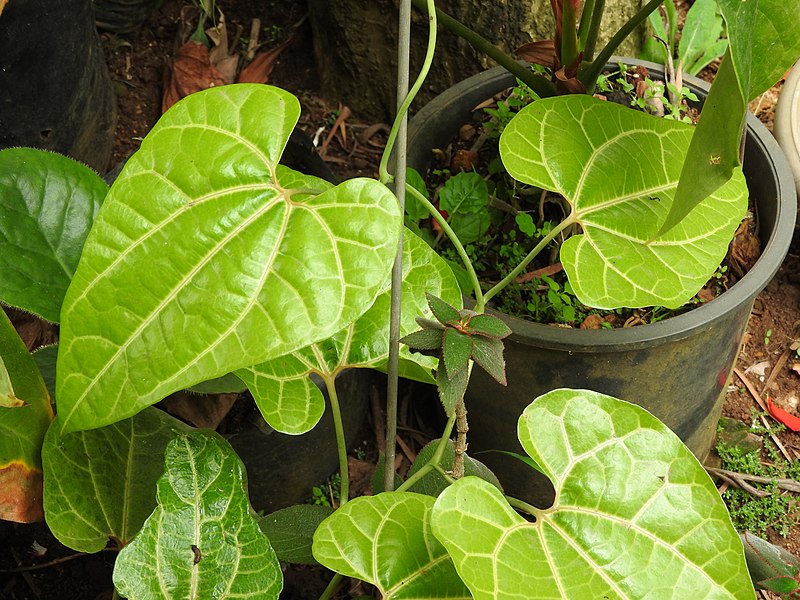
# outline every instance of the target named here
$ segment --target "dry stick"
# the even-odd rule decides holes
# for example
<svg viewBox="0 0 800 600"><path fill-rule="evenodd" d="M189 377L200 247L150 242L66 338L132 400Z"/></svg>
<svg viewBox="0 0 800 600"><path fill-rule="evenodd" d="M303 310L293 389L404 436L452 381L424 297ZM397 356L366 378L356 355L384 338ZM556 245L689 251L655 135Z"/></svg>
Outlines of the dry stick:
<svg viewBox="0 0 800 600"><path fill-rule="evenodd" d="M246 56L248 60L252 61L255 55L255 52L259 45L259 39L261 27L261 22L259 18L254 18L251 23L250 37L246 51Z"/></svg>
<svg viewBox="0 0 800 600"><path fill-rule="evenodd" d="M707 471L725 480L729 479L738 486L751 491L745 487L740 484L742 483L752 482L757 483L770 483L775 482L780 489L793 492L800 492L800 483L796 480L784 478L778 478L740 473L724 469L711 467L706 467ZM753 495L766 496L770 494L761 490L755 490L760 493Z"/></svg>
<svg viewBox="0 0 800 600"><path fill-rule="evenodd" d="M764 412L769 414L768 408L758 392L752 384L740 369L734 367L734 372L739 378ZM783 455L788 461L792 462L792 459L784 446L775 434L769 433L770 437L779 449ZM765 428L770 431L769 423L764 415L760 415L760 419Z"/></svg>
<svg viewBox="0 0 800 600"><path fill-rule="evenodd" d="M745 491L756 497L761 498L769 496L770 493L759 489L752 486L744 480L738 477L739 474L729 472L725 472L722 470L709 467L705 467L707 471L727 483Z"/></svg>
<svg viewBox="0 0 800 600"><path fill-rule="evenodd" d="M792 351L790 348L787 348L778 359L774 368L772 369L761 390L761 394L764 394L775 380L785 365Z"/></svg>
<svg viewBox="0 0 800 600"><path fill-rule="evenodd" d="M24 573L29 571L45 569L54 566L82 557L89 556L89 553L77 553L63 557L57 558L47 562L34 565L22 566L12 569L0 569L0 574L19 573ZM109 552L118 552L118 548L105 548L100 551ZM12 548L12 553L15 557L17 559L16 553Z"/></svg>

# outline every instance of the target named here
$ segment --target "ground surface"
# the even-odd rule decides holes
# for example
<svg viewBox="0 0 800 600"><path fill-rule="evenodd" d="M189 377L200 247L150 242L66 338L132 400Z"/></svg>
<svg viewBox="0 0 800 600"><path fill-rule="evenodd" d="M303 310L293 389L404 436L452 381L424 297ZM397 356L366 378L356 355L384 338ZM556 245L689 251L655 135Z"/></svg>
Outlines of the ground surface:
<svg viewBox="0 0 800 600"><path fill-rule="evenodd" d="M298 0L217 0L232 32L242 27L234 45L247 45L253 17L261 19L260 40L270 49L292 38L292 42L281 52L268 81L294 92L303 102L302 128L315 142L333 171L341 178L357 175L374 176L387 125L362 122L334 99L323 98L316 86L310 29L304 18L305 4ZM723 414L749 424L757 405L753 394L771 398L791 413L799 414L800 388L800 359L794 350L800 337L800 247L795 243L778 275L757 299L737 368L747 382L734 375ZM181 11L188 2L166 0L136 35L125 37L104 33L103 40L119 102L118 126L112 166L137 149L139 141L161 114L163 72L169 58L174 56L179 46ZM80 557L36 571L0 572L0 599L27 599L98 600L111 598L110 574L113 567L113 553L104 553L94 558ZM11 569L73 554L60 546L43 526L0 525L0 546L8 535L8 552L0 550L0 569ZM317 570L288 570L286 598L317 598L326 577ZM406 461L435 429L418 419L413 406L404 403L404 421L409 429L401 433ZM375 452L374 432L366 429L359 438L367 455L352 461L360 482L355 484L356 490L368 488L370 460ZM38 345L52 339L53 331L19 317L16 323L26 330L26 341ZM777 92L773 89L751 107L761 119L770 124ZM784 432L778 435L792 461L800 457L800 435ZM794 526L786 539L771 538L800 555L800 528ZM49 551L38 558L32 549L34 541ZM374 409L378 413L380 402L376 398Z"/></svg>

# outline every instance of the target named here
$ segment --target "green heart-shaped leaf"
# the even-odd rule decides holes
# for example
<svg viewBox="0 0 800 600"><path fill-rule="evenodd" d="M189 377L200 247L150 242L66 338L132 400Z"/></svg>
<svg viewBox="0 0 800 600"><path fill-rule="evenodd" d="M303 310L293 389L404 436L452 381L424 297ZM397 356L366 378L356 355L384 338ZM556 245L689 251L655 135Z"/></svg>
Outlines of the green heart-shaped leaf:
<svg viewBox="0 0 800 600"><path fill-rule="evenodd" d="M93 428L130 416L174 391L296 350L336 333L365 312L388 280L402 221L397 200L387 188L374 180L354 179L335 187L277 164L299 114L299 102L289 93L269 86L246 84L215 88L189 96L171 108L153 128L115 182L93 227L64 303L57 385L58 417L63 431Z"/></svg>
<svg viewBox="0 0 800 600"><path fill-rule="evenodd" d="M662 236L656 237L669 210L693 130L689 125L649 115L581 94L538 100L521 111L504 130L500 143L502 158L511 175L521 181L561 193L573 208L566 222L579 224L583 233L571 236L561 247L561 261L578 298L587 305L605 309L659 305L675 308L685 303L705 284L726 254L730 239L746 211L747 191L741 171L713 196L698 204L686 219Z"/></svg>
<svg viewBox="0 0 800 600"><path fill-rule="evenodd" d="M171 441L165 453L165 472L157 484L158 506L133 541L120 552L114 568L114 585L121 595L132 600L174 600L190 598L217 600L232 598L249 598L255 600L277 600L282 586L282 574L275 554L252 514L245 488L243 465L228 443L212 431L196 430Z"/></svg>
<svg viewBox="0 0 800 600"><path fill-rule="evenodd" d="M389 492L370 497L361 497L347 503L321 524L314 535L313 554L319 563L341 574L366 581L376 586L384 600L417 599L470 599L470 594L458 576L444 548L433 535L430 528L430 518L434 497L406 492Z"/></svg>
<svg viewBox="0 0 800 600"><path fill-rule="evenodd" d="M189 427L156 408L147 408L132 418L95 430L59 435L57 427L49 428L41 454L46 478L44 504L48 525L55 536L66 546L82 552L97 552L105 547L111 537L122 547L134 537L156 505L156 482L163 472L164 450L169 442Z"/></svg>
<svg viewBox="0 0 800 600"><path fill-rule="evenodd" d="M370 309L356 321L327 340L278 359L237 371L237 375L248 385L266 421L275 429L284 433L301 434L314 427L324 412L324 397L315 384L308 379L310 372L330 377L347 368L371 368L385 370L388 357L389 321L391 294L389 283L381 291ZM444 261L420 238L406 230L404 236L403 272L401 315L401 335L416 329L415 315L429 314L425 292L432 292L460 306L461 296L457 282ZM435 358L414 353L403 347L400 353L400 376L431 382L430 372L438 364Z"/></svg>
<svg viewBox="0 0 800 600"><path fill-rule="evenodd" d="M52 322L59 322L62 302L79 260L84 243L99 208L108 190L107 185L95 172L81 163L57 154L29 148L12 148L0 151L0 300L39 315Z"/></svg>
<svg viewBox="0 0 800 600"><path fill-rule="evenodd" d="M436 537L442 541L476 600L495 598L599 598L620 599L652 597L753 599L754 595L741 544L717 490L699 462L670 430L642 408L586 390L555 390L537 399L525 410L519 421L518 435L526 452L535 460L556 487L556 498L553 507L536 513L535 524L520 517L495 487L475 477L460 479L441 494L434 507L432 525Z"/></svg>

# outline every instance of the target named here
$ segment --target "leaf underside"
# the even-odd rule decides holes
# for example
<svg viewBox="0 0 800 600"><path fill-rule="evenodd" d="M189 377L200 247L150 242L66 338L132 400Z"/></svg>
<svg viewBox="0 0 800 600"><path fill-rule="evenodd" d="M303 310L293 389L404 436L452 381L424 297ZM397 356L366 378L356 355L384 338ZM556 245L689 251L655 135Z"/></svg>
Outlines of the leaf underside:
<svg viewBox="0 0 800 600"><path fill-rule="evenodd" d="M171 108L153 128L115 182L96 219L63 306L57 387L61 431L96 428L132 415L177 390L291 352L332 335L364 313L388 279L400 229L399 203L387 188L374 180L354 179L335 187L277 164L299 114L299 102L291 94L266 85L244 84L215 88L189 96Z"/></svg>
<svg viewBox="0 0 800 600"><path fill-rule="evenodd" d="M227 442L212 431L196 430L172 441L166 449L164 474L158 482L158 505L134 540L120 552L115 565L114 584L119 593L130 600L174 600L188 598L219 600L227 598L251 598L255 600L277 600L282 586L282 574L275 554L252 514L244 485L244 467Z"/></svg>
<svg viewBox="0 0 800 600"><path fill-rule="evenodd" d="M500 142L502 160L514 178L562 194L573 208L568 220L579 225L582 233L570 236L561 248L561 261L577 296L585 304L604 309L658 305L675 308L684 304L705 284L725 256L731 237L746 211L747 191L741 170L712 197L698 204L686 219L662 236L657 234L669 210L692 133L692 126L638 112L619 105L579 95L538 100L521 111L505 129Z"/></svg>
<svg viewBox="0 0 800 600"><path fill-rule="evenodd" d="M501 598L537 599L542 598L754 598L741 544L717 490L697 460L672 432L642 408L596 393L583 390L556 390L537 399L525 410L519 421L518 435L526 452L538 463L557 489L554 506L538 514L534 524L519 516L495 487L473 476L459 480L440 495L434 507L432 524L435 535L441 540L476 599Z"/></svg>

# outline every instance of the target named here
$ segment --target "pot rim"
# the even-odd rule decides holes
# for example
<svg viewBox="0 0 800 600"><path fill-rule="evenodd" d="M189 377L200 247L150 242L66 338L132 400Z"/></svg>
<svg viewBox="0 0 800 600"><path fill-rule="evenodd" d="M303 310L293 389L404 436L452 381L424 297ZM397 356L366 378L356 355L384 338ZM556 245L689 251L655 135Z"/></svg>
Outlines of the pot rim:
<svg viewBox="0 0 800 600"><path fill-rule="evenodd" d="M631 349L655 343L665 343L690 336L694 331L712 326L713 322L752 303L778 271L788 250L793 236L797 201L793 176L785 156L770 132L755 116L747 112L747 153L762 152L769 160L769 170L758 174L762 177L769 176L775 179L777 211L771 224L759 221L762 239L766 230L769 237L755 265L733 286L711 302L683 314L654 323L626 328L590 330L556 327L498 313L513 330L512 339L525 344L525 338L534 338L537 346L558 350L570 350L578 352L607 351L612 348ZM416 136L425 133L437 120L442 107L448 107L457 98L463 96L477 100L469 105L475 106L489 95L482 91L488 88L496 90L514 85L516 79L502 67L495 67L461 81L426 104L412 119L409 125L409 147ZM663 74L663 67L654 63L625 57L612 57L607 66L612 68L619 62L635 66L640 65L655 73ZM709 86L707 82L686 75L683 83L694 91L707 94Z"/></svg>

